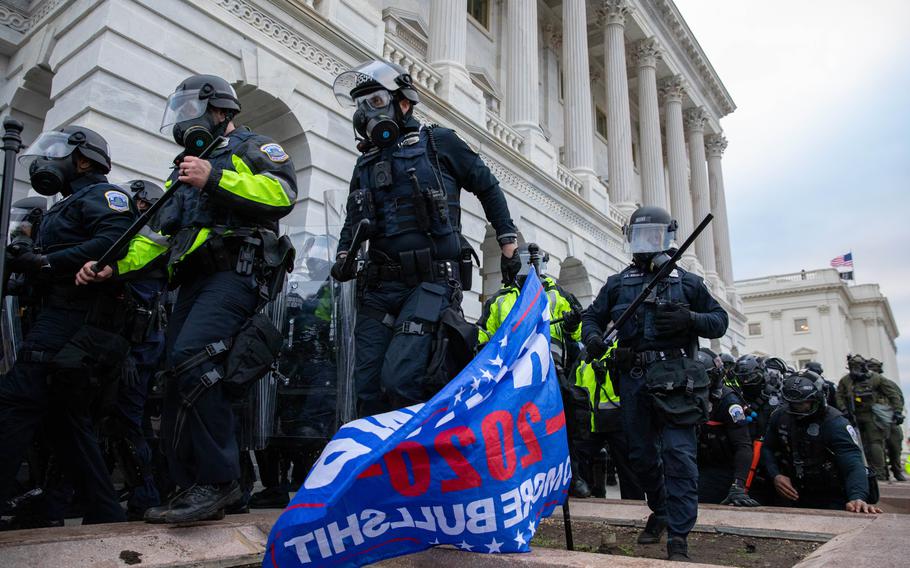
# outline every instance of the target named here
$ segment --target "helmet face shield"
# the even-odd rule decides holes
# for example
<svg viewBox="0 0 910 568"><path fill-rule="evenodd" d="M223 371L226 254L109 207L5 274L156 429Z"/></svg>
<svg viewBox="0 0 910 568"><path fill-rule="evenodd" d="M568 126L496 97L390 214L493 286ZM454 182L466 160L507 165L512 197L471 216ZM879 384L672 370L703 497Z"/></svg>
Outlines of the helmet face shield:
<svg viewBox="0 0 910 568"><path fill-rule="evenodd" d="M390 92L384 89L378 89L369 93L359 96L354 99L356 106L365 106L371 109L379 110L387 108L392 101L392 97Z"/></svg>
<svg viewBox="0 0 910 568"><path fill-rule="evenodd" d="M670 230L667 224L655 223L640 223L627 226L627 252L635 253L652 253L663 252L669 248L675 235L675 230Z"/></svg>
<svg viewBox="0 0 910 568"><path fill-rule="evenodd" d="M37 139L18 157L20 164L28 164L36 158L58 159L70 156L83 140L75 140L74 135L58 131L46 131L39 135Z"/></svg>
<svg viewBox="0 0 910 568"><path fill-rule="evenodd" d="M401 87L395 80L401 75L401 71L382 61L377 60L364 63L348 71L342 73L334 80L333 91L337 101L343 106L352 107L357 105L350 92L360 86L366 86L371 83L378 88L383 88L389 91L396 91Z"/></svg>
<svg viewBox="0 0 910 568"><path fill-rule="evenodd" d="M209 103L208 98L200 98L200 89L193 89L174 92L168 98L160 129L162 133L170 129L177 123L198 118L204 115L207 110Z"/></svg>

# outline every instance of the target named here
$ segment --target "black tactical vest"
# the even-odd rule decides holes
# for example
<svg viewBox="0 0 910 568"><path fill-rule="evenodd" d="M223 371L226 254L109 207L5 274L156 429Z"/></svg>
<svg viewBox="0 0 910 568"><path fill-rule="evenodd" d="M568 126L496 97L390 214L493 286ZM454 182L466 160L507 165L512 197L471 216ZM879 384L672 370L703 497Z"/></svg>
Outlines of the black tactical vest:
<svg viewBox="0 0 910 568"><path fill-rule="evenodd" d="M824 413L804 420L796 420L792 414L783 410L778 426L778 436L781 443L775 455L782 471L792 479L796 488L801 492L818 493L826 493L832 491L844 492L842 477L835 461L833 453L826 447L822 439L822 431L826 422L841 415L837 410L827 407Z"/></svg>

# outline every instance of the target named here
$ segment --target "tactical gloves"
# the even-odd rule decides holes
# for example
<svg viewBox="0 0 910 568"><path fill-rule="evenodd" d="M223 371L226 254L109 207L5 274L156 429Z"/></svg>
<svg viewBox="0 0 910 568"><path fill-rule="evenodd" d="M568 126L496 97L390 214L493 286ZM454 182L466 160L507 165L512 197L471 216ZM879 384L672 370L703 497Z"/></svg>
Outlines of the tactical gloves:
<svg viewBox="0 0 910 568"><path fill-rule="evenodd" d="M721 503L723 505L727 505L741 507L755 507L760 506L760 503L750 497L746 492L742 481L737 479L731 486L727 496Z"/></svg>
<svg viewBox="0 0 910 568"><path fill-rule="evenodd" d="M6 261L8 269L12 272L24 274L29 274L38 272L44 268L49 269L50 267L46 256L31 251L27 251L15 256L7 253Z"/></svg>
<svg viewBox="0 0 910 568"><path fill-rule="evenodd" d="M664 337L688 332L694 326L694 320L693 313L686 307L679 304L670 303L656 305L654 325L658 337Z"/></svg>
<svg viewBox="0 0 910 568"><path fill-rule="evenodd" d="M563 329L570 334L575 332L581 323L581 317L582 315L580 311L576 309L572 309L572 310L563 314Z"/></svg>
<svg viewBox="0 0 910 568"><path fill-rule="evenodd" d="M597 360L604 356L608 349L608 345L600 335L593 335L585 341L586 352L589 360Z"/></svg>
<svg viewBox="0 0 910 568"><path fill-rule="evenodd" d="M503 283L508 284L515 282L517 276L521 269L522 265L517 249L511 257L507 257L503 254L501 257L501 268Z"/></svg>
<svg viewBox="0 0 910 568"><path fill-rule="evenodd" d="M342 256L337 258L330 271L332 277L339 282L345 282L351 280L356 276L353 262L350 270L345 270L344 265L346 256Z"/></svg>
<svg viewBox="0 0 910 568"><path fill-rule="evenodd" d="M894 415L893 420L894 424L898 425L902 425L904 421L905 418L903 414L899 412L895 412Z"/></svg>

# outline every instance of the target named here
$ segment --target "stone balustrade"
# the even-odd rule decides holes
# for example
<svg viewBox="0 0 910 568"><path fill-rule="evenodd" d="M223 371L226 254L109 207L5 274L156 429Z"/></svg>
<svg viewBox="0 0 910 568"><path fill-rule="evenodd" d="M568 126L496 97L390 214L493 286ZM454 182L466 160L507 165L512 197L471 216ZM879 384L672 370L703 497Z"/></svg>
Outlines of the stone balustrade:
<svg viewBox="0 0 910 568"><path fill-rule="evenodd" d="M493 137L515 151L520 152L523 141L523 137L515 130L499 117L487 111L486 116L486 129Z"/></svg>

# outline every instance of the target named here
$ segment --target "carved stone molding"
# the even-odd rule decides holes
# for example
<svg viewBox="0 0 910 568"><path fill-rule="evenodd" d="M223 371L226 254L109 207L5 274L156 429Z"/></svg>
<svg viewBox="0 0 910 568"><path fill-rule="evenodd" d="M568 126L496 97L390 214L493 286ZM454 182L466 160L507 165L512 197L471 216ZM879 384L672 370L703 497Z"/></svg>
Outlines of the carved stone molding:
<svg viewBox="0 0 910 568"><path fill-rule="evenodd" d="M820 314L826 314L830 313L830 306L828 305L820 305L816 307L818 308L817 309Z"/></svg>
<svg viewBox="0 0 910 568"><path fill-rule="evenodd" d="M662 58L662 51L656 39L652 38L647 38L636 43L632 49L633 56L639 67L656 67L657 62Z"/></svg>
<svg viewBox="0 0 910 568"><path fill-rule="evenodd" d="M701 107L696 107L685 110L684 114L684 123L687 131L702 131L708 118L707 112Z"/></svg>
<svg viewBox="0 0 910 568"><path fill-rule="evenodd" d="M721 134L713 134L705 137L705 146L708 157L720 157L727 147L728 143L727 139Z"/></svg>
<svg viewBox="0 0 910 568"><path fill-rule="evenodd" d="M40 22L55 9L67 0L46 0L45 2L35 5L29 14L23 13L1 2L0 3L0 25L5 26L17 32L24 34Z"/></svg>
<svg viewBox="0 0 910 568"><path fill-rule="evenodd" d="M680 75L664 78L658 85L660 95L664 98L665 101L674 101L681 102L686 92L687 86L685 81Z"/></svg>

